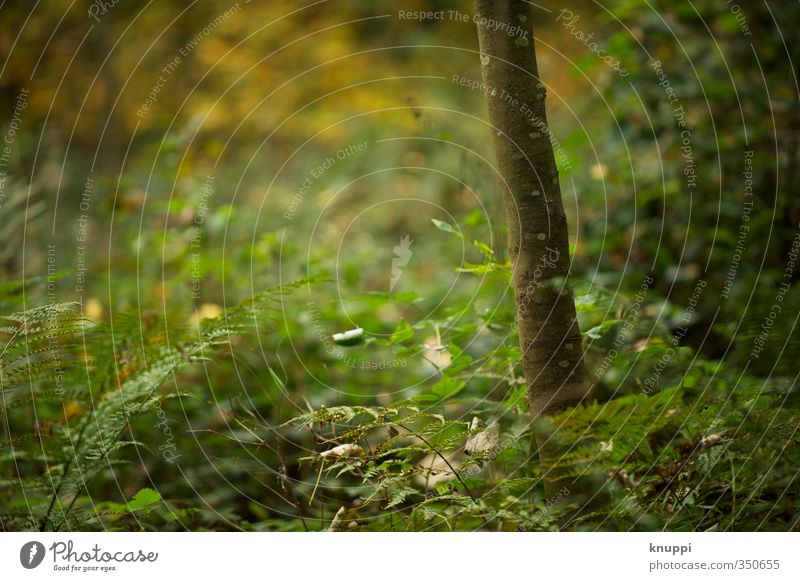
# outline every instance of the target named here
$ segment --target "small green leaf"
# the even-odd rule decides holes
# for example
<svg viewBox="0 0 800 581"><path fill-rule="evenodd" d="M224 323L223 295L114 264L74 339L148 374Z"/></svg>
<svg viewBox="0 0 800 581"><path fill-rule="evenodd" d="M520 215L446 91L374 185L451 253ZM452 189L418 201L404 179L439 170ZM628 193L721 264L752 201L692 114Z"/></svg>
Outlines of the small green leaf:
<svg viewBox="0 0 800 581"><path fill-rule="evenodd" d="M468 214L462 221L465 225L470 226L477 226L486 223L486 217L484 212L479 209L475 209Z"/></svg>
<svg viewBox="0 0 800 581"><path fill-rule="evenodd" d="M461 232L453 227L451 224L436 219L432 219L433 224L438 228L443 231L453 234L460 238L464 238Z"/></svg>
<svg viewBox="0 0 800 581"><path fill-rule="evenodd" d="M491 247L484 243L480 242L476 240L473 240L473 245L480 251L483 256L489 260L492 260L494 257L494 252Z"/></svg>
<svg viewBox="0 0 800 581"><path fill-rule="evenodd" d="M472 357L464 353L458 346L452 344L447 347L452 356L450 365L445 369L445 373L450 376L452 376L465 369L472 363L473 359Z"/></svg>
<svg viewBox="0 0 800 581"><path fill-rule="evenodd" d="M424 405L438 402L442 398L432 394L426 393L424 394L419 394L411 398L411 401L415 403Z"/></svg>
<svg viewBox="0 0 800 581"><path fill-rule="evenodd" d="M137 492L131 500L127 504L128 510L133 511L140 509L160 501L161 497L160 493L150 488L143 488Z"/></svg>
<svg viewBox="0 0 800 581"><path fill-rule="evenodd" d="M390 341L391 344L402 343L407 341L413 338L414 334L414 329L405 322L405 321L401 321L391 336Z"/></svg>
<svg viewBox="0 0 800 581"><path fill-rule="evenodd" d="M464 389L465 385L465 382L452 379L450 376L443 376L439 382L432 387L432 393L441 400L444 400L454 396Z"/></svg>
<svg viewBox="0 0 800 581"><path fill-rule="evenodd" d="M589 337L593 339L600 339L608 333L612 329L616 327L621 321L617 319L609 319L594 327L588 330L585 334Z"/></svg>

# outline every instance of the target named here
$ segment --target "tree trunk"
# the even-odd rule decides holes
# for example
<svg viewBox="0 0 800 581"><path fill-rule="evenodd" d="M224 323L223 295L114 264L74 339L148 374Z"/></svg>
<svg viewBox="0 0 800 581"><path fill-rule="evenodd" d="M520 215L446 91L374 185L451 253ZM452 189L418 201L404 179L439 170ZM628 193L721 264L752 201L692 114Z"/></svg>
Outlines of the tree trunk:
<svg viewBox="0 0 800 581"><path fill-rule="evenodd" d="M528 388L528 403L534 419L553 413L563 407L579 402L588 394L589 386L584 369L581 336L577 322L574 298L567 281L570 261L567 223L561 197L558 176L545 109L545 89L538 76L531 25L531 7L525 0L475 0L482 71L500 176L504 182L509 245L513 269L522 362ZM539 434L540 458L545 438Z"/></svg>

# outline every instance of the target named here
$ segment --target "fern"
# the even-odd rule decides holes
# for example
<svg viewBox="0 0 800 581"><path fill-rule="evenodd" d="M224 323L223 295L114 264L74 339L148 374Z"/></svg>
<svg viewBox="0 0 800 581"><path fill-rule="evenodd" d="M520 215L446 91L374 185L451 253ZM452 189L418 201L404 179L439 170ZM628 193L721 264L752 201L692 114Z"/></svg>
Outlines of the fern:
<svg viewBox="0 0 800 581"><path fill-rule="evenodd" d="M18 504L0 509L0 525L5 530L56 530L95 523L102 516L89 517L78 501L90 480L116 466L115 454L126 447L140 445L124 436L134 418L157 407L169 394L158 389L183 368L204 360L229 342L231 336L245 332L274 312L285 295L310 280L271 288L191 330L165 321L144 321L144 325L133 317L124 329L95 326L84 318L75 302L44 306L0 318L0 405L5 433L0 449L0 490L10 491ZM35 426L30 432L19 434L10 431L22 425ZM74 517L73 508L82 516ZM80 410L70 416L70 409Z"/></svg>

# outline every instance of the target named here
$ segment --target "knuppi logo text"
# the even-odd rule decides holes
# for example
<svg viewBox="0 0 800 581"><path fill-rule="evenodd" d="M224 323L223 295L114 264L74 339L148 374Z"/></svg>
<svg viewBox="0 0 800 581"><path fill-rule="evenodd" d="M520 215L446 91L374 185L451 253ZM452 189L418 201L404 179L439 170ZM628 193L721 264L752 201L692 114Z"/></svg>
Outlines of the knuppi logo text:
<svg viewBox="0 0 800 581"><path fill-rule="evenodd" d="M69 563L74 570L77 563L92 564L150 562L155 562L160 554L156 552L146 552L141 550L121 551L106 551L96 544L87 550L76 550L72 540L65 542L55 542L46 550L44 545L36 540L24 544L20 551L20 563L27 569L33 569L40 565L44 559L47 551L51 552L55 570L67 570ZM102 570L109 570L114 567L104 566ZM95 569L95 567L82 566L83 569Z"/></svg>

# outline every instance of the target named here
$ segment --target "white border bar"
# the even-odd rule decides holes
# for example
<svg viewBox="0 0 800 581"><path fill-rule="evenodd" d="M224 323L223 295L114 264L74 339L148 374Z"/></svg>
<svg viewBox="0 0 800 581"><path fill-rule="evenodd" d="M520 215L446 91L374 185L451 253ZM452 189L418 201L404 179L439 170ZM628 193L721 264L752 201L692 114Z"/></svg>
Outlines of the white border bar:
<svg viewBox="0 0 800 581"><path fill-rule="evenodd" d="M800 533L381 533L3 533L0 537L0 569L3 580L70 579L149 580L174 578L222 581L252 579L352 581L363 579L382 581L417 579L457 579L487 581L491 579L586 579L641 580L645 579L800 580ZM42 543L47 551L40 565L30 571L22 566L19 555L23 545L35 541ZM140 554L158 553L154 562L97 562L95 558L118 559ZM83 567L114 566L115 571L83 571ZM71 540L74 554L66 560L66 548ZM735 569L720 569L720 563L735 563ZM670 564L652 571L654 562Z"/></svg>

